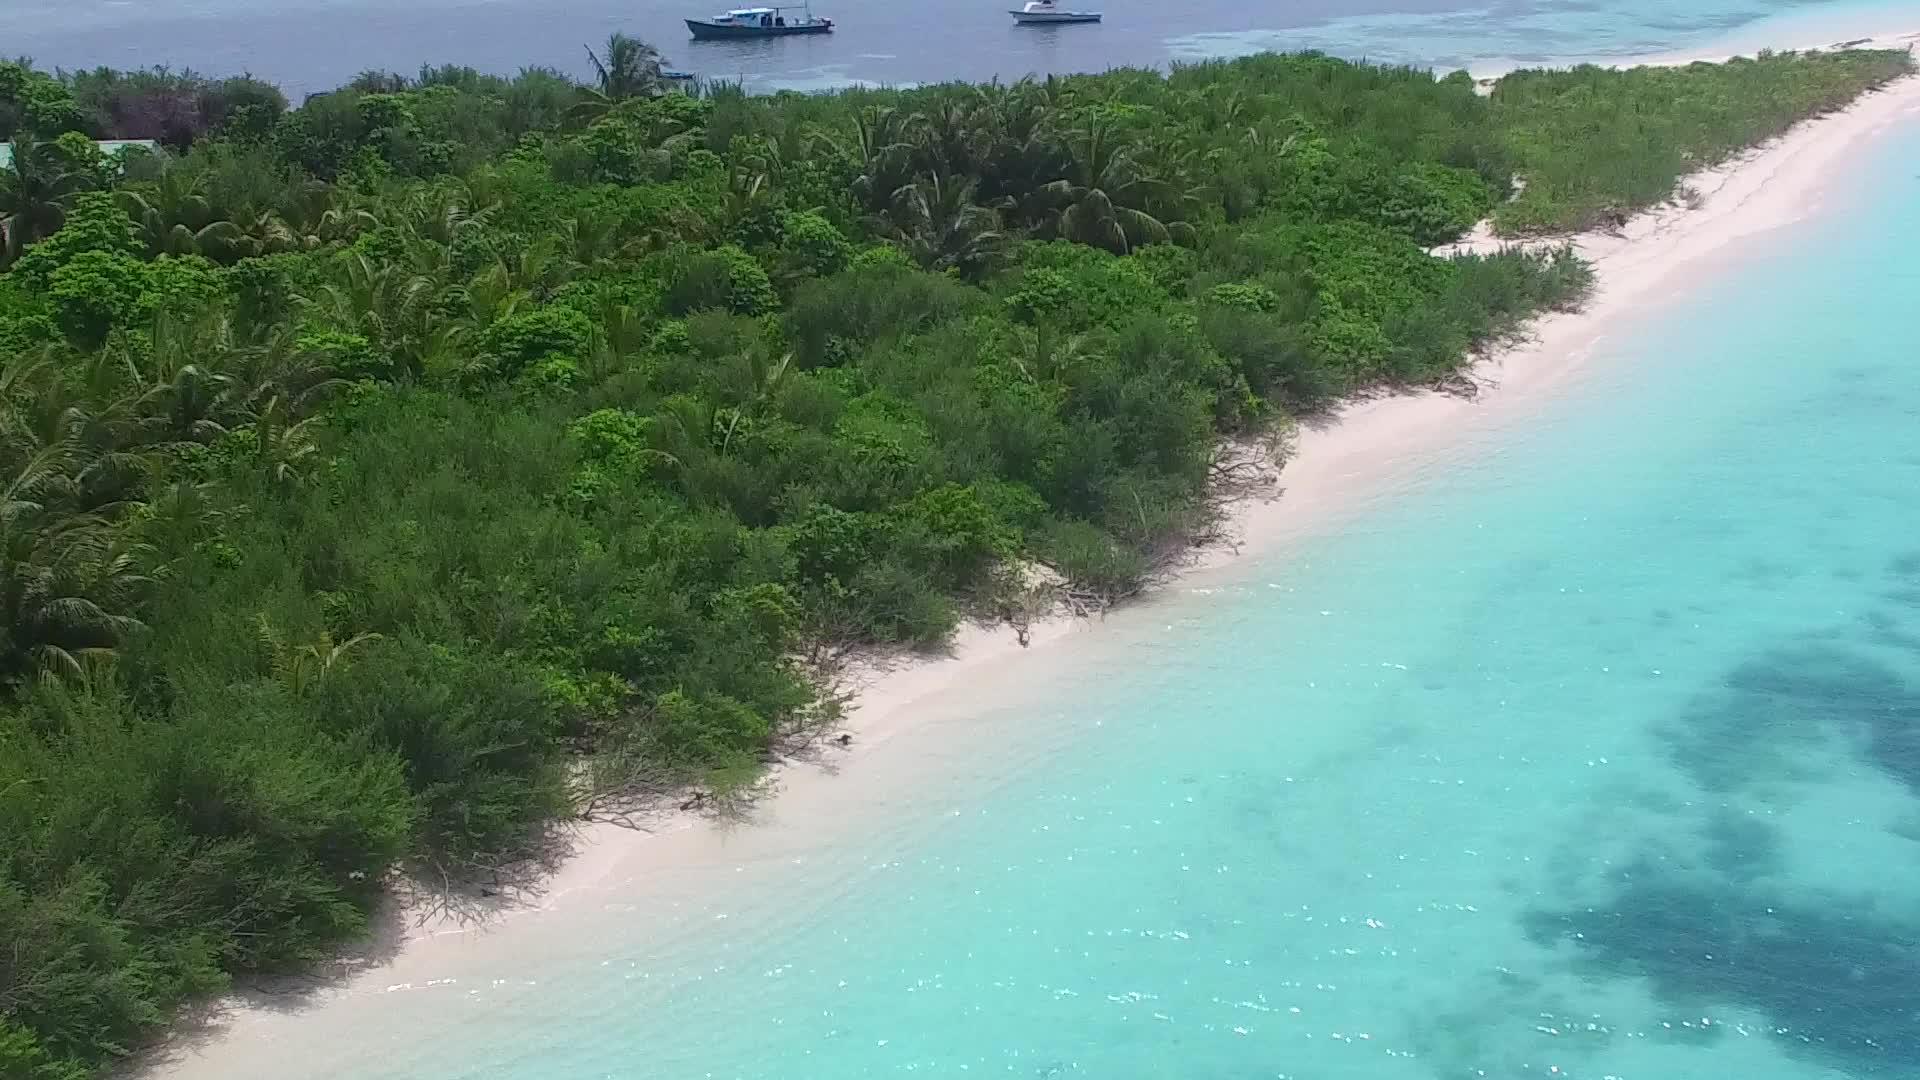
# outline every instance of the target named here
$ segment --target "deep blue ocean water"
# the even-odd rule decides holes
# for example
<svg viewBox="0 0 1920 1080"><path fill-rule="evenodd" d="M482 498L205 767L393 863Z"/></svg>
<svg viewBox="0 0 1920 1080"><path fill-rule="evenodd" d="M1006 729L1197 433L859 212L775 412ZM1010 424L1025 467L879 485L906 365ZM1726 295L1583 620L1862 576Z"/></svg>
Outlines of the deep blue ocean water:
<svg viewBox="0 0 1920 1080"><path fill-rule="evenodd" d="M361 994L183 1062L179 1074L357 1080L880 1078L1873 1080L1920 1077L1920 370L1912 298L1920 292L1920 126L1908 124L1853 162L1841 189L1804 223L1744 242L1698 274L1700 284L1612 330L1580 375L1541 406L1438 450L1334 528L1179 586L1071 648L1035 652L942 706L941 722L875 750L868 768L912 764L904 785L851 777L817 842L742 843L739 863L668 872L586 922L524 926L510 948L461 955L457 982ZM1779 5L1501 4L1447 18L1407 15L1301 16L1299 34L1379 36L1372 55L1509 56L1560 17L1567 38L1537 46L1583 54L1689 47L1833 12ZM417 4L380 18L446 17L446 39L387 41L393 57L345 64L325 47L261 46L254 69L326 81L355 66L404 66L401 49L476 62L533 52L560 33L484 41L476 29L522 16L527 5ZM1189 47L1165 4L1156 36L1113 25L1110 61L1151 62ZM219 44L176 29L122 38L171 60L235 67ZM65 3L66 30L35 24L45 42L108 39L97 8ZM977 73L1031 57L916 62L920 78ZM350 18L349 3L262 14L261 27ZM1378 27L1426 27L1428 47Z"/></svg>
<svg viewBox="0 0 1920 1080"><path fill-rule="evenodd" d="M1006 12L1012 0L815 0L815 10L839 23L834 35L769 41L692 43L681 20L735 5L727 0L176 0L7 0L0 4L0 56L28 55L47 66L184 67L220 74L245 71L280 82L294 95L334 88L367 68L413 72L423 63L459 63L507 73L534 64L586 75L585 46L619 29L658 44L676 67L765 89L811 89L861 82L896 84L1105 69L1272 49L1318 48L1344 55L1449 67L1647 54L1751 35L1759 44L1818 44L1828 37L1899 28L1914 4L1882 0L1281 0L1085 0L1107 14L1103 25L1016 29Z"/></svg>

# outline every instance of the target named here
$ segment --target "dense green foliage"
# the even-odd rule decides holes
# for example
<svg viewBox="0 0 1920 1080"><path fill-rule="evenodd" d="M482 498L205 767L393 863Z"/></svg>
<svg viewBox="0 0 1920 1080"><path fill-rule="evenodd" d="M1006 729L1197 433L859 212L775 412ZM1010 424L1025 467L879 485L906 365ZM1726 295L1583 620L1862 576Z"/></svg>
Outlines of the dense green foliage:
<svg viewBox="0 0 1920 1080"><path fill-rule="evenodd" d="M0 142L22 137L49 139L73 130L98 139L153 139L181 149L216 130L227 134L264 132L286 108L286 99L276 87L248 77L214 79L163 70L121 72L106 68L55 76L20 63L0 62Z"/></svg>
<svg viewBox="0 0 1920 1080"><path fill-rule="evenodd" d="M302 965L363 928L369 903L398 866L490 866L609 790L749 779L770 749L831 717L797 658L819 643L933 643L1000 590L1007 565L1037 559L1098 595L1122 595L1204 523L1216 445L1369 386L1441 382L1532 313L1578 302L1589 272L1568 254L1431 257L1512 193L1515 168L1612 154L1627 121L1576 134L1561 115L1627 113L1701 157L1723 152L1874 82L1884 62L1774 59L1740 77L1755 107L1695 114L1683 85L1726 75L1530 75L1490 103L1468 80L1301 55L1023 83L813 96L660 93L657 56L619 39L595 54L596 86L533 70L507 80L451 67L408 78L372 73L293 112L254 84L96 73L64 79L0 65L0 121L16 138L14 166L0 175L0 482L0 941L0 1078L74 1078L128 1052L180 1001L242 972ZM188 152L107 163L81 134L130 134L111 103L157 86L194 106ZM1594 193L1555 181L1528 187L1529 223L1586 213ZM1640 173L1600 174L1621 206L1662 198L1659 155Z"/></svg>
<svg viewBox="0 0 1920 1080"><path fill-rule="evenodd" d="M1496 220L1503 232L1570 231L1620 222L1633 211L1671 197L1684 176L1776 136L1800 120L1845 106L1863 91L1909 72L1911 60L1906 52L1857 50L1814 54L1761 53L1757 59L1673 67L1643 67L1624 72L1590 67L1551 72L1519 72L1500 80L1492 92L1493 111L1526 183L1524 192L1499 210Z"/></svg>

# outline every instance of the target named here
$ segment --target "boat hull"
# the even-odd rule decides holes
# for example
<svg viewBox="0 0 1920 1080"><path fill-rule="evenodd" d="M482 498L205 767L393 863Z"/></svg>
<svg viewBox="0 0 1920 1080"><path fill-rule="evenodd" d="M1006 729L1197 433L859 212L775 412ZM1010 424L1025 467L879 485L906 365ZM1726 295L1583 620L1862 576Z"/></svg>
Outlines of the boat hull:
<svg viewBox="0 0 1920 1080"><path fill-rule="evenodd" d="M830 33L833 25L829 22L778 26L759 26L716 23L702 20L686 19L685 23L695 40L727 40L778 37Z"/></svg>
<svg viewBox="0 0 1920 1080"><path fill-rule="evenodd" d="M1062 12L1040 13L1012 11L1010 13L1018 25L1050 25L1084 23L1099 23L1102 18L1101 13L1077 12Z"/></svg>

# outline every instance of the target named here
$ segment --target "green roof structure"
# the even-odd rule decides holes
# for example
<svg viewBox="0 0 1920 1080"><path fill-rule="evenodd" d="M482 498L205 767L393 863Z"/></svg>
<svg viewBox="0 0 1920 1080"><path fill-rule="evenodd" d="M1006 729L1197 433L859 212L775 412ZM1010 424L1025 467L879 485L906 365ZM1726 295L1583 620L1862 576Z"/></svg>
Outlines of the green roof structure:
<svg viewBox="0 0 1920 1080"><path fill-rule="evenodd" d="M162 153L160 145L156 140L96 140L96 144L107 157L116 158L131 148L140 148L152 153ZM0 142L0 169L11 167L13 147L10 142Z"/></svg>

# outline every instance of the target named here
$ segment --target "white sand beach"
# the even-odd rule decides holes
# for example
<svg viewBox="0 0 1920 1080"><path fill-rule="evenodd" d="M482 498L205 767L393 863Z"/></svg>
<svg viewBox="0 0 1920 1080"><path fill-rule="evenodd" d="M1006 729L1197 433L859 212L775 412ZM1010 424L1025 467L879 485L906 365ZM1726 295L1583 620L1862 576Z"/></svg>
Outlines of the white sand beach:
<svg viewBox="0 0 1920 1080"><path fill-rule="evenodd" d="M442 916L397 920L367 959L341 967L341 977L288 997L250 993L232 998L166 1048L146 1076L184 1078L283 1075L288 1060L300 1060L309 1075L347 1075L354 1054L369 1053L353 1034L386 1009L396 993L458 992L462 981L538 965L569 937L594 936L606 921L643 910L648 918L686 918L700 912L742 865L799 861L887 818L889 809L925 798L928 780L989 767L977 763L982 703L1004 701L1060 659L1127 620L1153 618L1151 599L1093 620L1055 618L1036 625L1025 647L1008 628L963 628L947 656L868 674L845 723L852 744L777 768L768 797L747 824L721 824L690 813L659 820L647 831L598 824L582 830L577 852L543 885L480 924ZM1334 419L1301 431L1272 497L1238 505L1230 527L1233 544L1206 550L1175 587L1202 587L1236 572L1236 567L1392 493L1440 450L1528 413L1574 382L1612 331L1655 305L1669 303L1738 255L1742 242L1799 220L1824 204L1865 146L1894 124L1920 121L1920 76L1911 76L1687 182L1697 196L1636 218L1620 231L1567 238L1598 270L1597 290L1581 312L1542 319L1527 342L1486 358L1474 372L1478 396L1423 393L1376 397L1348 405ZM1875 36L1877 47L1910 48L1920 33ZM1469 251L1498 243L1486 234L1462 242Z"/></svg>

